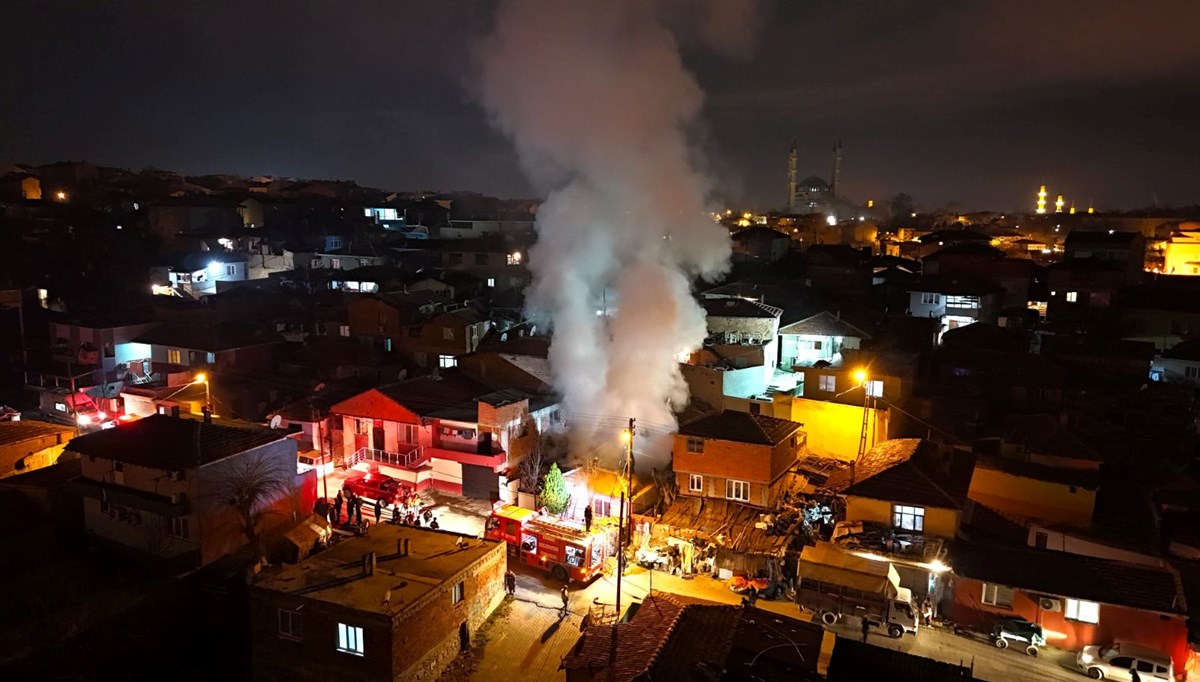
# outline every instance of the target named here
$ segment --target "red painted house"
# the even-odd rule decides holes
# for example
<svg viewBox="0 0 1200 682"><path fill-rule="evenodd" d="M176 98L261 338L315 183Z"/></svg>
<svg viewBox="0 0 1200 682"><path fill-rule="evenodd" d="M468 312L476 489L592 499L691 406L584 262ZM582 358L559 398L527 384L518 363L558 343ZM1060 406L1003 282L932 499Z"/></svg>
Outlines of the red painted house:
<svg viewBox="0 0 1200 682"><path fill-rule="evenodd" d="M335 454L348 466L375 468L417 489L433 488L455 494L494 500L499 499L500 477L508 466L506 449L510 436L529 419L529 397L512 390L497 391L454 371L439 377L424 377L365 391L329 408Z"/></svg>
<svg viewBox="0 0 1200 682"><path fill-rule="evenodd" d="M952 553L953 595L948 615L953 621L988 632L999 617L1019 616L1042 625L1048 645L1075 652L1088 645L1127 642L1170 654L1180 680L1189 657L1186 618L1186 604L1178 574L1171 568L1125 562L1016 545L957 542Z"/></svg>

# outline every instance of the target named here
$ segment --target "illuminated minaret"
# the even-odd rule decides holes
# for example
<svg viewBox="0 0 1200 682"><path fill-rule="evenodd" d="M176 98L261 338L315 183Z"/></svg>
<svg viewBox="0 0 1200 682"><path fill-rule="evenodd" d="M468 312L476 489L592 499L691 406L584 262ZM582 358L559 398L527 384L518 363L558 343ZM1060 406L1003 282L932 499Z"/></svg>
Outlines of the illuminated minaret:
<svg viewBox="0 0 1200 682"><path fill-rule="evenodd" d="M1059 194L1056 199L1055 204L1055 213L1062 213L1064 206L1064 200L1063 195Z"/></svg>
<svg viewBox="0 0 1200 682"><path fill-rule="evenodd" d="M797 151L795 141L793 141L788 158L788 185L787 210L789 214L795 214L795 207L797 187Z"/></svg>
<svg viewBox="0 0 1200 682"><path fill-rule="evenodd" d="M1036 209L1036 214L1045 214L1046 210L1046 197L1047 195L1044 183L1040 188L1037 194Z"/></svg>

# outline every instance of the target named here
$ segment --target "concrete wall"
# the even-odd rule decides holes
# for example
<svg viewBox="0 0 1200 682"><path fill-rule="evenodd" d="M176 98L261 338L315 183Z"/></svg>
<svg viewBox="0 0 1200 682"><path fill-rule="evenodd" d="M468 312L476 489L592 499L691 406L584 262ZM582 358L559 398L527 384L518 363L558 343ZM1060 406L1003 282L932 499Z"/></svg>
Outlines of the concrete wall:
<svg viewBox="0 0 1200 682"><path fill-rule="evenodd" d="M863 419L863 409L861 405L855 406L810 399L783 396L778 399L786 418L804 424L803 429L807 437L807 448L811 454L852 462L857 456ZM877 443L887 439L890 417L887 409L869 409L867 449ZM781 409L776 409L776 416L780 416Z"/></svg>
<svg viewBox="0 0 1200 682"><path fill-rule="evenodd" d="M969 498L1009 516L1055 523L1088 526L1092 521L1096 495L1095 491L1062 483L1042 481L1015 475L983 466L976 466L970 483Z"/></svg>

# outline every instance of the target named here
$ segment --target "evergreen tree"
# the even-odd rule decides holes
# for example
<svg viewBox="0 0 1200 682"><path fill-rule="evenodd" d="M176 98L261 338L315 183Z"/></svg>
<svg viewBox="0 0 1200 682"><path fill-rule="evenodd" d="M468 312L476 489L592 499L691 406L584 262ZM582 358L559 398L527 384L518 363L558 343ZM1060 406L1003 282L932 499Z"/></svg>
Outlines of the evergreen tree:
<svg viewBox="0 0 1200 682"><path fill-rule="evenodd" d="M543 485L540 497L540 504L551 514L557 515L562 513L566 508L568 501L568 494L564 478L556 463L551 465L543 480Z"/></svg>

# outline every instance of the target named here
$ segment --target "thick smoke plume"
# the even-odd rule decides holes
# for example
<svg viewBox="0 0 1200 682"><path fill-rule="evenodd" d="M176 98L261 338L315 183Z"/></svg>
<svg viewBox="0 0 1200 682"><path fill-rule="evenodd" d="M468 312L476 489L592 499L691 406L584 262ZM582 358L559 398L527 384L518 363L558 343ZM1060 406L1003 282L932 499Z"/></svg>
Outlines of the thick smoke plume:
<svg viewBox="0 0 1200 682"><path fill-rule="evenodd" d="M697 153L689 139L702 104L702 92L681 61L676 37L662 21L662 7L646 0L603 0L594 2L511 0L500 4L494 30L481 48L479 97L496 127L512 139L526 174L546 197L535 222L540 239L528 258L534 279L526 294L530 312L553 323L550 357L554 379L569 414L636 417L645 424L674 424L672 409L687 402L687 389L677 364L678 353L699 347L705 336L705 316L689 291L696 276L711 279L726 271L730 250L727 231L707 214L710 182L696 167ZM614 438L612 431L596 438Z"/></svg>

